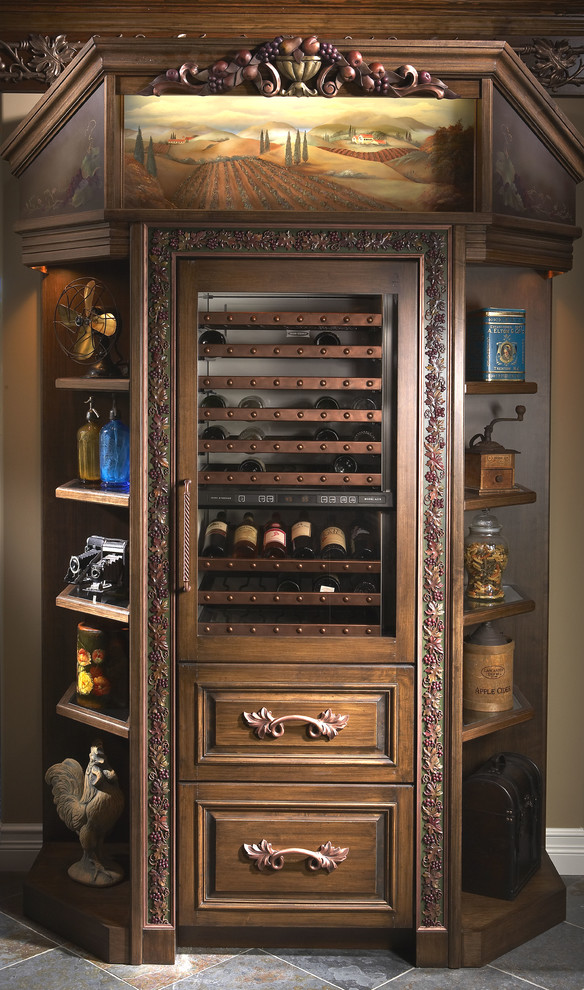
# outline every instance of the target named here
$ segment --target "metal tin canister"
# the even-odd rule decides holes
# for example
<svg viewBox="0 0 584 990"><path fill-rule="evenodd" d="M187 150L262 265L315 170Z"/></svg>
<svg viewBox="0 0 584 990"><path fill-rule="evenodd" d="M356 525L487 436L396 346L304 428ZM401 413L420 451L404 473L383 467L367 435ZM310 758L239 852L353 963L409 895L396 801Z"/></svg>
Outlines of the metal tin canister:
<svg viewBox="0 0 584 990"><path fill-rule="evenodd" d="M481 712L495 712L511 710L513 706L513 665L514 641L501 634L490 621L480 625L472 635L464 639L463 648L463 708Z"/></svg>

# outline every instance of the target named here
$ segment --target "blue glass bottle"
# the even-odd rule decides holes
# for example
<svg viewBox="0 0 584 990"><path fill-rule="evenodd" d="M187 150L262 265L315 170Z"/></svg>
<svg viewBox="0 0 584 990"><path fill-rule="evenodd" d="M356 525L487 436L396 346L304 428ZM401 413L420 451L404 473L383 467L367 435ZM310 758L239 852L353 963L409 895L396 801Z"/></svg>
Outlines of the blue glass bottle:
<svg viewBox="0 0 584 990"><path fill-rule="evenodd" d="M99 439L100 463L100 473L102 487L122 491L129 491L130 469L130 457L129 428L119 417L116 405L115 396L112 396L112 406L109 416L109 422L101 428Z"/></svg>

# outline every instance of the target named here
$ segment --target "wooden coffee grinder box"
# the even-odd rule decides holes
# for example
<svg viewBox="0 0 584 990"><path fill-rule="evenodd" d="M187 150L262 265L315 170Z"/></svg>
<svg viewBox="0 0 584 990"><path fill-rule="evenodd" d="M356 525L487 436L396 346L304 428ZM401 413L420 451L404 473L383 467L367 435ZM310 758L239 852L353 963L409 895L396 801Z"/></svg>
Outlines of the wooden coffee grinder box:
<svg viewBox="0 0 584 990"><path fill-rule="evenodd" d="M465 488L479 495L487 495L495 492L508 493L515 491L515 455L518 451L505 447L492 439L492 432L495 423L503 421L522 421L525 411L525 406L516 406L516 418L501 417L493 420L485 428L484 434L477 434L472 437L465 452Z"/></svg>

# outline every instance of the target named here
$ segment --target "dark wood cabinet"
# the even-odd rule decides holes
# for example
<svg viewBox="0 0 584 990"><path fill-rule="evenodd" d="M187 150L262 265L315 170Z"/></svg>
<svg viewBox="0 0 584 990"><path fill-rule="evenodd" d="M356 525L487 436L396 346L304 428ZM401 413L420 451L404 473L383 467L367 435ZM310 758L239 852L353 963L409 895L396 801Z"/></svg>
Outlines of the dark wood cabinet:
<svg viewBox="0 0 584 990"><path fill-rule="evenodd" d="M405 946L419 966L477 966L564 918L564 888L548 858L513 903L463 892L460 863L462 778L499 750L521 752L545 769L549 379L552 274L570 269L575 188L584 173L584 144L509 48L500 43L358 43L364 52L396 67L422 60L425 75L445 80L469 119L468 171L474 178L462 211L442 175L410 211L361 194L347 205L355 168L379 154L366 112L384 96L339 93L337 103L357 114L340 153L328 133L313 140L337 195L313 172L309 193L270 146L272 186L250 187L249 161L265 176L266 136L254 153L227 154L228 135L211 163L198 133L163 134L152 144L153 166L141 161L129 108L152 106L149 82L194 57L187 41L94 40L2 149L23 182L23 257L28 265L44 265L45 574L45 764L84 754L98 729L125 788L128 809L111 838L128 858L128 880L106 894L72 885L65 872L71 848L47 795L44 849L26 884L26 911L112 962L173 961L177 945L339 944ZM61 291L74 277L98 277L111 284L122 315L127 381L78 378L53 338L53 314ZM75 628L82 614L129 626L128 707L122 712L89 712L77 703L74 684ZM89 393L106 399L114 389L131 430L130 495L81 488L75 481L75 435ZM466 312L495 305L526 311L526 376L519 382L465 381ZM513 706L493 714L463 710L463 638L475 625L494 618L515 642ZM62 582L68 559L92 532L129 540L129 601L113 605L74 595ZM103 131L102 182L92 191L91 210L45 203L39 191L62 143L87 132L88 116ZM503 600L469 603L464 594L463 540L471 517L483 508L495 509L510 545ZM500 428L505 445L516 450L514 491L481 495L464 487L464 445L495 416L511 417L520 400L526 420ZM408 144L410 168L437 168L430 144L393 125L392 140ZM264 99L234 73L220 100ZM293 555L292 527L307 518L313 553ZM197 63L215 65L223 52L219 40L199 40ZM263 555L263 533L275 512L280 555ZM199 166L201 209L192 183L177 194L178 175ZM375 182L412 180L379 158ZM241 557L234 540L247 512L248 540L258 550ZM531 194L513 180L514 157L530 170ZM326 530L333 525L342 548L332 555ZM210 522L220 551L205 548ZM270 104L273 115L285 113L276 95ZM201 97L181 95L182 108Z"/></svg>

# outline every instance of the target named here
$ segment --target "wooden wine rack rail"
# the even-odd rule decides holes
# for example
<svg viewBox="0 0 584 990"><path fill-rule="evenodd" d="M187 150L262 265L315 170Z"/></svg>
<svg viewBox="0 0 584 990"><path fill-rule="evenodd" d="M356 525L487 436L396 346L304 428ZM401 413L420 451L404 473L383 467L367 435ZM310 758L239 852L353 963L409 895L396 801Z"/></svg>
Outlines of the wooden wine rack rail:
<svg viewBox="0 0 584 990"><path fill-rule="evenodd" d="M275 486L286 487L292 487L300 484L309 486L322 487L363 487L372 488L381 486L381 474L359 473L346 474L333 472L327 474L318 472L280 472L273 474L267 471L249 473L235 469L231 471L215 471L202 469L199 475L199 485L255 485L261 487Z"/></svg>
<svg viewBox="0 0 584 990"><path fill-rule="evenodd" d="M247 558L214 558L198 557L198 566L200 571L266 572L285 573L291 572L330 573L342 574L347 573L360 573L375 574L381 572L381 560L345 560L299 559Z"/></svg>
<svg viewBox="0 0 584 990"><path fill-rule="evenodd" d="M265 312L216 312L200 314L200 322L206 327L222 328L227 330L233 327L269 327L283 328L295 326L318 327L322 329L334 327L335 330L359 328L376 329L382 328L382 314L362 313L320 312L316 311L301 312L295 311L271 311Z"/></svg>
<svg viewBox="0 0 584 990"><path fill-rule="evenodd" d="M327 378L319 377L275 376L260 376L249 378L245 376L226 376L214 375L201 378L201 386L205 389L257 389L268 390L279 389L283 390L290 389L315 390L320 391L324 389L333 390L368 390L377 391L381 390L381 378L355 378L335 377Z"/></svg>
<svg viewBox="0 0 584 990"><path fill-rule="evenodd" d="M300 421L325 423L364 423L381 422L382 416L381 410L331 409L310 408L234 407L199 407L198 413L199 421L221 421L226 420L255 422L260 421L274 421L291 422Z"/></svg>
<svg viewBox="0 0 584 990"><path fill-rule="evenodd" d="M237 438L215 439L199 438L198 453L227 452L256 453L285 453L289 452L305 454L340 453L371 454L381 454L381 443L377 441L358 441L341 439L333 441L303 440L277 438L271 438L242 440Z"/></svg>
<svg viewBox="0 0 584 990"><path fill-rule="evenodd" d="M259 606L289 606L293 605L335 607L360 607L367 606L380 607L380 594L375 592L362 593L352 592L348 593L338 592L254 591L231 591L223 590L198 590L198 602L202 605Z"/></svg>
<svg viewBox="0 0 584 990"><path fill-rule="evenodd" d="M382 355L382 350L380 346L346 345L318 345L313 343L293 344L218 344L203 343L200 348L199 357L203 360L214 358L268 358L272 357L285 358L309 358L313 359L332 358L380 359Z"/></svg>
<svg viewBox="0 0 584 990"><path fill-rule="evenodd" d="M212 622L199 621L198 630L199 635L217 635L245 636L254 635L266 637L276 636L285 637L312 636L327 637L372 637L381 635L381 626L372 624L365 625L349 624L332 624L290 623L280 622L272 624L263 624Z"/></svg>

